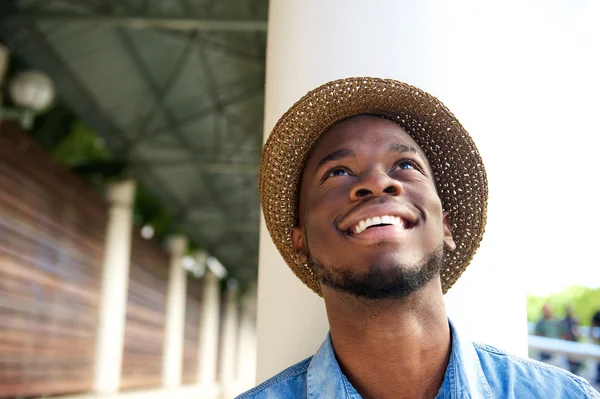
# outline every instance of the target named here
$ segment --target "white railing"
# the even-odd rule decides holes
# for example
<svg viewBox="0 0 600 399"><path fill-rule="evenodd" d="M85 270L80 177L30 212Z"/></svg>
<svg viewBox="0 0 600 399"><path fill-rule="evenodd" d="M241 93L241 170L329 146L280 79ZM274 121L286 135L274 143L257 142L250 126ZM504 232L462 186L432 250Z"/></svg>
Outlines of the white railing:
<svg viewBox="0 0 600 399"><path fill-rule="evenodd" d="M552 338L530 335L528 338L529 349L552 354L568 355L569 357L576 358L588 358L600 360L600 345L582 342L575 342Z"/></svg>
<svg viewBox="0 0 600 399"><path fill-rule="evenodd" d="M592 343L590 335L590 327L579 326L578 331L581 342L576 342L533 335L535 328L535 323L529 323L529 334L528 338L529 354L533 359L539 360L541 352L551 356L543 362L569 370L569 360L579 361L580 365L577 369L576 373L594 384L597 378L597 364L600 363L600 345ZM594 336L600 332L600 328L599 331L593 331ZM594 387L600 390L600 386L596 384Z"/></svg>

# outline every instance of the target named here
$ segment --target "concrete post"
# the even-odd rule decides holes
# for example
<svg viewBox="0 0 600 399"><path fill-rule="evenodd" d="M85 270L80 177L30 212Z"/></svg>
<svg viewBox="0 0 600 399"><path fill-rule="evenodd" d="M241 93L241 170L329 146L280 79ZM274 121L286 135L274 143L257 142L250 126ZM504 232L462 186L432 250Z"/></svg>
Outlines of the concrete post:
<svg viewBox="0 0 600 399"><path fill-rule="evenodd" d="M187 240L185 236L170 236L169 243L169 250L171 254L169 278L167 296L165 330L165 334L163 356L163 386L169 388L180 386L182 381L182 371L186 298L187 275L182 263L182 259L185 255L187 250Z"/></svg>
<svg viewBox="0 0 600 399"><path fill-rule="evenodd" d="M106 232L105 248L100 301L93 387L95 392L103 394L111 394L119 391L121 375L125 324L131 249L132 222L132 211L136 183L130 180L108 185L108 200L110 204L108 222Z"/></svg>
<svg viewBox="0 0 600 399"><path fill-rule="evenodd" d="M216 376L217 368L219 333L220 309L220 287L218 278L209 270L205 270L200 327L200 340L198 358L198 380L201 385L207 387L215 386L217 380Z"/></svg>
<svg viewBox="0 0 600 399"><path fill-rule="evenodd" d="M252 284L243 296L242 300L237 353L237 388L239 393L250 389L256 385L256 308L257 295L256 284Z"/></svg>
<svg viewBox="0 0 600 399"><path fill-rule="evenodd" d="M228 288L226 292L225 303L225 313L224 317L220 353L220 379L225 397L231 397L231 392L235 389L236 369L236 361L238 326L239 328L238 317L238 288L236 284Z"/></svg>

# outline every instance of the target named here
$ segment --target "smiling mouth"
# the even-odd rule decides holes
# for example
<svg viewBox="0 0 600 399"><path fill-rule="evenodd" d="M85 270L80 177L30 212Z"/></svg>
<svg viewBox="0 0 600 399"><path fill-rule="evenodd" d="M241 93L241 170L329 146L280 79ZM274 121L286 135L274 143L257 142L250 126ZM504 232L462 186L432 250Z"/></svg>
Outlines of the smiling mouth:
<svg viewBox="0 0 600 399"><path fill-rule="evenodd" d="M403 230L409 228L407 222L401 218L397 216L387 215L377 216L371 218L367 218L362 220L348 230L347 233L351 235L357 235L368 229L377 227L390 226L396 226Z"/></svg>

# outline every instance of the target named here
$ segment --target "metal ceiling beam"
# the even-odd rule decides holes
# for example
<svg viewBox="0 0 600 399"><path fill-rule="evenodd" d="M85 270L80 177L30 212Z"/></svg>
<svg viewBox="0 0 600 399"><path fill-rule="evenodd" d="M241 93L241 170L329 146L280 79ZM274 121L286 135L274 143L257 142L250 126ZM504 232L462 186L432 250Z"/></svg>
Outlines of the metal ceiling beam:
<svg viewBox="0 0 600 399"><path fill-rule="evenodd" d="M202 207L192 210L186 214L186 218L194 222L208 222L218 220L225 220L229 223L260 223L260 218L258 214L252 215L244 215L244 217L233 218L231 214L222 214L218 209L214 209Z"/></svg>
<svg viewBox="0 0 600 399"><path fill-rule="evenodd" d="M175 159L145 159L139 164L146 167L151 166L167 167L172 166L192 166L202 169L197 172L202 173L207 173L224 174L231 173L258 174L259 164L237 163L227 163L209 162L198 160L191 158L177 158ZM132 161L132 166L137 166L136 161Z"/></svg>
<svg viewBox="0 0 600 399"><path fill-rule="evenodd" d="M196 190L191 194L183 210L176 214L173 219L177 223L181 223L188 218L198 214L198 209L192 210L199 203L206 203L203 199L204 191L201 187L197 186ZM258 182L256 176L252 176L251 179L246 176L243 176L248 179L245 184L240 184L243 188L239 191L238 187L239 183L234 183L233 185L216 189L213 186L211 194L221 198L226 193L234 191L238 196L243 194L253 186L249 182L251 181L255 183L256 192L258 189ZM209 212L213 217L217 215L228 219L235 218L232 211L224 213L222 208L208 208L203 205L203 210ZM243 212L241 217L237 218L245 218L248 222L253 213L252 210ZM254 204L257 209L260 205L251 200L246 199L242 201L244 205ZM234 209L237 210L241 209L239 206ZM230 194L227 198L231 198Z"/></svg>
<svg viewBox="0 0 600 399"><path fill-rule="evenodd" d="M238 147L234 144L224 143L218 147L211 144L204 145L200 144L194 147L196 151L203 153L205 152L210 154L214 154L221 150L228 150L235 149L244 155L254 156L260 153L262 147L262 143L255 145L250 145ZM179 142L174 140L169 136L163 135L155 139L143 141L138 148L155 148L167 151L180 151L184 150Z"/></svg>
<svg viewBox="0 0 600 399"><path fill-rule="evenodd" d="M255 233L259 233L260 222L256 220L256 223L232 223L226 220L224 220L211 224L211 231L218 231L217 241L221 240L223 234L228 235L231 233L249 233L247 232ZM200 221L194 222L199 223L203 223Z"/></svg>
<svg viewBox="0 0 600 399"><path fill-rule="evenodd" d="M144 135L153 117L161 107L164 108L164 103L165 99L170 92L177 81L180 77L183 69L191 56L196 45L197 31L191 34L187 39L187 42L184 49L175 63L165 83L158 91L157 96L155 96L153 104L141 124L139 131L144 133L139 133Z"/></svg>
<svg viewBox="0 0 600 399"><path fill-rule="evenodd" d="M162 126L158 128L148 132L141 131L131 140L132 146L136 146L139 142L147 137L152 138L162 135L164 133L169 132L174 128L179 129L198 121L216 112L217 112L216 105L211 103L207 107L203 108L192 114L181 117L177 119L177 122L174 126L170 124ZM246 91L222 98L220 104L223 108L246 100L256 95L264 90L264 84L261 83L259 86L252 87ZM232 83L233 86L238 83Z"/></svg>
<svg viewBox="0 0 600 399"><path fill-rule="evenodd" d="M204 34L199 38L213 49L221 52L229 56L233 56L245 61L259 62L260 66L264 68L265 54L263 50L256 52L249 51L245 48L239 48L216 40ZM155 32L166 37L177 39L185 38L186 31L162 30L156 30ZM256 32L257 35L267 36L264 33Z"/></svg>
<svg viewBox="0 0 600 399"><path fill-rule="evenodd" d="M23 12L15 12L5 17L9 20L25 24L39 22L77 22L89 24L99 24L144 29L150 29L159 28L175 30L228 31L235 31L239 32L256 31L267 32L267 21L263 19L240 17L234 18L220 17L219 19L193 18L182 16L143 16L132 14L113 15L109 14L85 14L62 12Z"/></svg>

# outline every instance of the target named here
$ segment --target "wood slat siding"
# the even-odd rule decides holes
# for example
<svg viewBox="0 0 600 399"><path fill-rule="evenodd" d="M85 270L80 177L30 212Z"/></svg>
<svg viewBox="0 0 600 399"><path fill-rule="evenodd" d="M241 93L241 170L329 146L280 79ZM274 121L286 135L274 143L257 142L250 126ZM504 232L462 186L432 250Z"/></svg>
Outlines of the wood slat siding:
<svg viewBox="0 0 600 399"><path fill-rule="evenodd" d="M104 237L107 219L107 204L98 194L60 165L13 125L5 123L0 126L0 397L4 398L62 394L89 391L92 383L101 272L104 252Z"/></svg>
<svg viewBox="0 0 600 399"><path fill-rule="evenodd" d="M139 388L161 387L162 383L162 364L166 301L168 281L169 255L156 241L141 238L138 231L134 229L132 241L132 250L125 333L121 387L124 390Z"/></svg>
<svg viewBox="0 0 600 399"><path fill-rule="evenodd" d="M198 370L198 353L199 349L200 319L202 300L202 285L201 281L188 274L187 285L186 312L185 317L184 347L182 379L184 384L194 384L198 382L197 374Z"/></svg>

